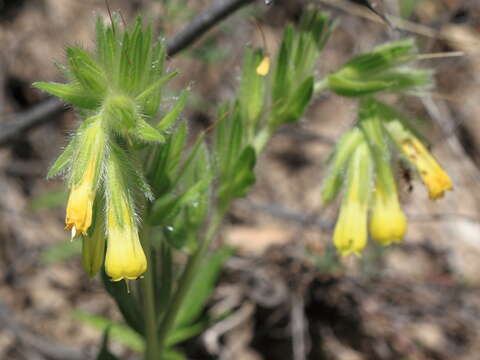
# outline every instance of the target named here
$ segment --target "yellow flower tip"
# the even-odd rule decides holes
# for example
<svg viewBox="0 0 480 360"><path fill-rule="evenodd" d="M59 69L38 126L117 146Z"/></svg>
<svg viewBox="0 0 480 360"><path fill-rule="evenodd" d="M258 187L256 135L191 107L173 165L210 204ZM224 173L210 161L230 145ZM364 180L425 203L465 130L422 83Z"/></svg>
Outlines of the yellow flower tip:
<svg viewBox="0 0 480 360"><path fill-rule="evenodd" d="M94 157L89 161L84 174L80 182L72 187L67 204L66 217L65 223L66 223L65 229L68 230L72 229L72 238L80 233L87 236L87 231L92 222L92 213L93 203L95 196L94 186L95 164L95 159Z"/></svg>
<svg viewBox="0 0 480 360"><path fill-rule="evenodd" d="M448 175L431 154L419 140L414 138L407 138L402 143L402 148L407 157L414 163L417 168L422 179L428 190L430 199L434 200L443 197L445 192L453 189L453 183Z"/></svg>
<svg viewBox="0 0 480 360"><path fill-rule="evenodd" d="M67 206L65 223L66 223L65 229L68 230L72 229L72 237L73 237L80 233L85 235L92 222L92 210L95 194L92 190L90 184L81 183L78 185L73 187L70 194Z"/></svg>
<svg viewBox="0 0 480 360"><path fill-rule="evenodd" d="M377 194L375 198L375 203L372 210L369 226L372 239L383 245L389 245L393 243L397 243L402 241L407 230L407 220L398 202L396 195L395 193L387 197Z"/></svg>
<svg viewBox="0 0 480 360"><path fill-rule="evenodd" d="M450 178L447 173L443 171L444 170L440 168L435 174L421 173L422 178L428 189L430 199L435 200L444 196L445 192L449 190L453 190L453 184Z"/></svg>
<svg viewBox="0 0 480 360"><path fill-rule="evenodd" d="M125 218L123 226L119 226L116 222L113 214L110 214L108 228L108 241L105 264L106 273L110 277L112 281L129 280L134 280L140 277L147 269L147 260L140 242L136 227L132 224L130 218Z"/></svg>
<svg viewBox="0 0 480 360"><path fill-rule="evenodd" d="M267 55L266 54L256 69L256 73L261 76L265 76L269 73L270 65L270 57Z"/></svg>
<svg viewBox="0 0 480 360"><path fill-rule="evenodd" d="M352 254L360 257L362 251L365 247L367 242L367 213L366 208L356 201L351 201L346 203L342 206L338 220L335 227L333 239L334 244L342 257Z"/></svg>

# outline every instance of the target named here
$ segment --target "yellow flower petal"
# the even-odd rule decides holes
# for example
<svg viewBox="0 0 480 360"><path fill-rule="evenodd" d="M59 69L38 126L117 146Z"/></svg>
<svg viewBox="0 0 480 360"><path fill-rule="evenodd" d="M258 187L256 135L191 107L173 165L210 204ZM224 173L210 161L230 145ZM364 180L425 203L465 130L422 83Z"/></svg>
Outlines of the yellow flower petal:
<svg viewBox="0 0 480 360"><path fill-rule="evenodd" d="M108 239L105 263L105 270L108 276L110 276L112 281L129 280L137 279L147 270L147 260L140 242L137 228L132 222L132 217L129 212L126 202L122 198L122 224L120 225L117 220L113 209L109 209L108 220Z"/></svg>
<svg viewBox="0 0 480 360"><path fill-rule="evenodd" d="M367 145L364 141L357 148L351 158L348 166L346 190L334 232L333 239L334 244L342 257L353 253L359 257L367 242L367 221L370 187L372 172L372 159Z"/></svg>
<svg viewBox="0 0 480 360"><path fill-rule="evenodd" d="M401 143L401 147L405 154L418 170L422 180L428 189L430 199L436 199L441 197L444 195L445 191L453 189L453 185L451 179L421 142L414 137L405 139Z"/></svg>
<svg viewBox="0 0 480 360"><path fill-rule="evenodd" d="M377 190L374 196L374 202L371 214L369 226L370 230L370 234L373 239L383 245L388 245L392 243L402 241L407 229L407 220L400 206L396 192L391 194L385 194L377 189Z"/></svg>
<svg viewBox="0 0 480 360"><path fill-rule="evenodd" d="M72 190L70 192L66 213L66 225L65 229L72 229L72 234L81 233L85 235L92 222L92 212L93 202L95 197L94 184L93 182L95 169L95 161L93 158L88 164L85 172L79 184L73 186Z"/></svg>
<svg viewBox="0 0 480 360"><path fill-rule="evenodd" d="M335 227L333 239L335 245L337 249L342 256L346 256L352 254L359 256L367 243L367 208L358 202L348 202L343 205L340 211L340 214Z"/></svg>

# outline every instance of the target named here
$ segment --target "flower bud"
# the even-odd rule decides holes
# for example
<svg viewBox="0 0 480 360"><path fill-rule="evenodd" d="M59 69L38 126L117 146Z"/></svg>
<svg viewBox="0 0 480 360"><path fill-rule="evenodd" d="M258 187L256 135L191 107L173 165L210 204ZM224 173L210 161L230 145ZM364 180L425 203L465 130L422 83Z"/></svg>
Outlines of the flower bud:
<svg viewBox="0 0 480 360"><path fill-rule="evenodd" d="M98 211L98 205L95 212L94 221L88 235L83 237L82 252L82 263L83 267L90 277L94 277L99 270L103 263L105 254L105 238L104 219L101 215L101 211Z"/></svg>

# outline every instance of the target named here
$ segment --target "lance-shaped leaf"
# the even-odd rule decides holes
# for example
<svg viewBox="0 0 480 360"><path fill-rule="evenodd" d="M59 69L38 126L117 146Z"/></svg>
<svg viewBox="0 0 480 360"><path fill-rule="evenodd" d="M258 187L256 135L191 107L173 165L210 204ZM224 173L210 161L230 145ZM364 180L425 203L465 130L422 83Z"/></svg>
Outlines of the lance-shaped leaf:
<svg viewBox="0 0 480 360"><path fill-rule="evenodd" d="M184 108L189 94L189 90L184 90L180 95L179 99L168 113L160 120L156 126L159 131L165 131L169 129L173 125L180 115Z"/></svg>
<svg viewBox="0 0 480 360"><path fill-rule="evenodd" d="M98 108L100 103L100 98L94 94L85 92L79 85L75 84L68 84L41 82L36 82L32 84L32 85L50 94L60 98L75 106L86 109L92 110Z"/></svg>
<svg viewBox="0 0 480 360"><path fill-rule="evenodd" d="M73 157L74 151L75 138L69 142L67 146L64 150L58 157L50 168L47 174L47 179L51 179L67 168L71 162Z"/></svg>

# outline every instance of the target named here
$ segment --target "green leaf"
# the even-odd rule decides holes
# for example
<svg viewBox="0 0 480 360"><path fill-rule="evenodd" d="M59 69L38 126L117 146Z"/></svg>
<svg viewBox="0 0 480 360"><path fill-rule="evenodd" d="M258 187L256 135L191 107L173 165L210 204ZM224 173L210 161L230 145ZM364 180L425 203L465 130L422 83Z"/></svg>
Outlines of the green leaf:
<svg viewBox="0 0 480 360"><path fill-rule="evenodd" d="M124 319L131 328L135 330L138 334L142 334L144 330L143 319L142 313L136 298L129 293L125 282L112 282L103 269L101 273L102 277L102 281L106 290L115 301Z"/></svg>
<svg viewBox="0 0 480 360"><path fill-rule="evenodd" d="M262 61L264 56L261 50L246 49L241 83L240 86L239 101L243 118L246 120L245 124L248 128L248 133L253 134L257 127L259 118L264 105L265 83L265 76L259 75L256 70L258 66Z"/></svg>
<svg viewBox="0 0 480 360"><path fill-rule="evenodd" d="M74 145L75 139L72 139L68 144L64 151L61 153L50 168L47 174L47 179L50 179L54 177L67 168L67 167L70 163L72 159L74 151Z"/></svg>
<svg viewBox="0 0 480 360"><path fill-rule="evenodd" d="M169 136L165 144L161 144L157 146L152 156L151 161L148 167L150 171L149 177L157 198L170 191L175 182L172 181L177 175L179 165L181 156L187 137L187 126L184 122L171 136Z"/></svg>
<svg viewBox="0 0 480 360"><path fill-rule="evenodd" d="M174 328L168 337L166 342L168 347L172 347L180 343L196 336L204 331L211 324L206 321L201 321L189 326L185 326Z"/></svg>
<svg viewBox="0 0 480 360"><path fill-rule="evenodd" d="M229 248L225 248L218 250L204 260L197 273L179 312L175 321L175 328L180 328L191 324L197 320L204 308L206 303L214 289L215 285L222 270L224 262L230 257L233 252L233 250Z"/></svg>
<svg viewBox="0 0 480 360"><path fill-rule="evenodd" d="M235 170L230 178L226 180L219 190L219 197L223 204L227 204L236 197L242 197L246 195L246 191L255 183L256 179L254 171L256 160L256 154L254 148L248 145L243 151L233 167Z"/></svg>
<svg viewBox="0 0 480 360"><path fill-rule="evenodd" d="M180 115L184 108L189 94L189 90L184 90L180 95L179 99L168 113L160 120L156 126L159 131L165 131L169 129L173 125Z"/></svg>
<svg viewBox="0 0 480 360"><path fill-rule="evenodd" d="M314 81L313 75L305 79L289 100L287 104L288 111L287 122L294 122L299 120L303 115L313 95Z"/></svg>
<svg viewBox="0 0 480 360"><path fill-rule="evenodd" d="M314 85L314 80L313 76L310 76L304 80L304 81L296 90L291 96L288 100L283 110L278 114L278 118L274 119L277 125L285 123L290 123L298 121L303 115L313 95Z"/></svg>
<svg viewBox="0 0 480 360"><path fill-rule="evenodd" d="M145 345L144 339L136 332L129 327L125 325L117 323L107 318L90 314L86 312L78 310L73 311L74 318L85 324L92 326L94 328L103 332L109 329L109 334L113 339L118 341L130 349L140 353L144 351Z"/></svg>
<svg viewBox="0 0 480 360"><path fill-rule="evenodd" d="M176 196L168 194L163 197L156 200L153 206L149 223L153 225L165 225L168 220L177 215L181 208L186 205L196 202L200 196L204 193L211 181L211 178L206 178L191 187L180 195Z"/></svg>
<svg viewBox="0 0 480 360"><path fill-rule="evenodd" d="M289 79L289 72L290 52L292 47L293 35L294 30L289 24L284 32L283 39L277 58L274 76L272 92L272 102L274 107L281 105L285 102L288 97L289 92L290 88Z"/></svg>
<svg viewBox="0 0 480 360"><path fill-rule="evenodd" d="M348 78L335 74L328 75L328 88L332 91L339 95L349 97L354 97L363 96L385 90L389 88L392 84L391 82L382 81L381 79L377 80L374 79L365 81L361 80L352 80Z"/></svg>
<svg viewBox="0 0 480 360"><path fill-rule="evenodd" d="M413 60L417 52L413 38L410 38L384 44L376 47L372 51L362 54L356 56L346 63L336 74L352 79L359 78L368 79L369 76L376 76L380 73L394 68Z"/></svg>
<svg viewBox="0 0 480 360"><path fill-rule="evenodd" d="M72 104L72 105L87 109L93 110L98 108L100 104L100 98L91 93L86 92L85 90L74 84L49 83L45 82L34 82L32 85L50 94L60 98Z"/></svg>
<svg viewBox="0 0 480 360"><path fill-rule="evenodd" d="M104 73L89 53L78 47L67 47L67 56L69 61L70 69L76 80L83 86L85 90L92 92L95 96L102 97L106 93L107 83Z"/></svg>
<svg viewBox="0 0 480 360"><path fill-rule="evenodd" d="M142 104L143 109L146 115L150 117L154 116L158 110L158 106L160 102L160 96L162 88L168 81L178 75L178 72L174 72L163 76L152 84L135 98L135 100L138 104Z"/></svg>
<svg viewBox="0 0 480 360"><path fill-rule="evenodd" d="M154 127L149 124L144 120L140 118L136 120L136 134L141 140L148 141L165 142L165 137L160 133L158 129Z"/></svg>

